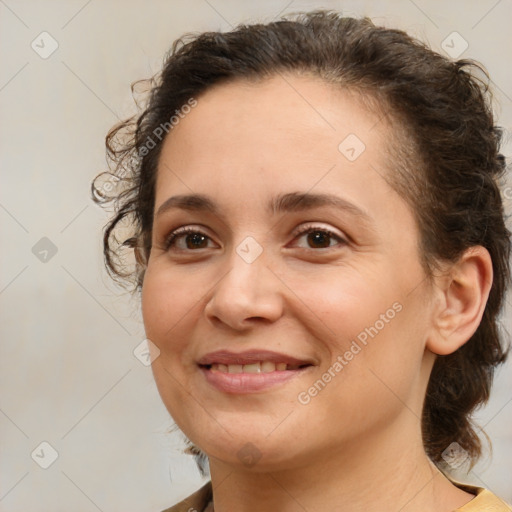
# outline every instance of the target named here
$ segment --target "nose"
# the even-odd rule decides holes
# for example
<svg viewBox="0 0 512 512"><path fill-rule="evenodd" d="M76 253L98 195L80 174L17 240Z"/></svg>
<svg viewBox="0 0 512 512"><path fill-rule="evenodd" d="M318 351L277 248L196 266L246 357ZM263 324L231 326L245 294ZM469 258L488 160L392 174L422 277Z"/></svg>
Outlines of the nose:
<svg viewBox="0 0 512 512"><path fill-rule="evenodd" d="M267 266L263 257L261 256L251 263L246 262L237 253L233 252L228 270L211 291L211 295L205 307L205 313L209 321L217 326L222 325L227 326L235 330L242 331L260 323L273 323L283 315L283 303L282 284L279 280Z"/></svg>

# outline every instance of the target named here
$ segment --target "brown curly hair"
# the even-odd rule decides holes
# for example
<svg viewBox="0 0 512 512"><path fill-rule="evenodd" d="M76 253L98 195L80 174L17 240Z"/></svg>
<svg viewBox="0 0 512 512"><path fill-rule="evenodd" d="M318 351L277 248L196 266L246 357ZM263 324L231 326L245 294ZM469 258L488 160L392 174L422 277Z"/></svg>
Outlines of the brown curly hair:
<svg viewBox="0 0 512 512"><path fill-rule="evenodd" d="M211 32L185 36L175 42L166 58L161 73L147 83L150 91L143 112L113 127L105 139L111 172L98 176L92 186L95 201L102 204L113 204L116 212L104 231L104 257L111 276L133 284L139 291L144 278L144 270L150 251L157 165L164 137L157 135L176 111L215 84L238 79L256 80L285 72L313 74L344 89L359 92L368 107L385 114L395 130L394 137L401 142L393 152L395 170L388 182L407 202L415 215L421 238L420 256L427 275L431 279L440 262L454 262L471 246L481 245L490 252L494 278L481 323L473 336L453 354L437 357L430 379L424 403L422 426L425 451L436 464L442 461L442 453L454 440L467 451L474 462L481 455L481 444L470 414L488 399L495 367L505 361L506 353L498 319L510 280L510 232L507 227L499 184L506 172L505 159L499 152L501 131L494 123L487 74L480 64L467 60L450 61L401 31L375 26L370 20L342 17L338 12L322 10L290 16L267 24L242 25L227 33ZM133 249L136 257L135 268L126 268L122 247ZM124 220L128 222L129 235L123 243L115 234ZM149 139L153 141L151 150L147 151Z"/></svg>

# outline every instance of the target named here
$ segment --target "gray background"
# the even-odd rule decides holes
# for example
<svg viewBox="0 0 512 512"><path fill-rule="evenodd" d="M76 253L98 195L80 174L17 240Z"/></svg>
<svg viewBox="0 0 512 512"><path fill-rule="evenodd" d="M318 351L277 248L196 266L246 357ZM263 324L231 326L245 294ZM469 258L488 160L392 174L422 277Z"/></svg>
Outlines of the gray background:
<svg viewBox="0 0 512 512"><path fill-rule="evenodd" d="M2 337L0 356L0 511L157 511L190 494L203 482L191 457L182 455L182 436L166 432L173 425L158 395L149 367L144 366L132 353L144 338L137 301L109 282L102 267L101 230L108 215L89 200L91 178L106 167L102 140L112 124L134 112L129 86L132 81L149 76L159 70L163 56L173 40L185 32L225 29L240 22L268 21L283 13L322 7L342 10L348 14L366 14L381 24L405 29L443 53L442 42L456 30L469 45L461 56L481 60L493 78L500 124L510 129L512 114L511 36L512 0L450 1L403 0L389 1L237 1L233 0L121 1L26 1L0 0L0 116L0 155L1 163L0 218L2 241L0 268L0 326ZM494 457L484 459L466 479L487 487L512 502L512 365L501 368L490 404L477 415L494 443ZM460 52L462 39L447 39ZM41 467L52 461L52 448L59 456L46 470ZM510 315L503 315L503 323L511 330ZM512 188L508 188L507 205L510 212ZM510 156L510 135L503 150ZM59 47L48 57L52 43Z"/></svg>

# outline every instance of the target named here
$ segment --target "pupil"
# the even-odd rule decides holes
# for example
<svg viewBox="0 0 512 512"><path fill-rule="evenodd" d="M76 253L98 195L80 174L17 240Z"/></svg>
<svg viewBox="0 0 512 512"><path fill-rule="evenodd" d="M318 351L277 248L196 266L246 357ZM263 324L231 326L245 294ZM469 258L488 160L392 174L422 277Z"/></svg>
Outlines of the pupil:
<svg viewBox="0 0 512 512"><path fill-rule="evenodd" d="M202 248L205 246L206 238L204 235L198 234L191 234L186 237L187 244L187 248L191 249L196 248Z"/></svg>
<svg viewBox="0 0 512 512"><path fill-rule="evenodd" d="M330 239L330 235L320 231L316 231L308 234L308 242L316 247L328 247L329 245Z"/></svg>

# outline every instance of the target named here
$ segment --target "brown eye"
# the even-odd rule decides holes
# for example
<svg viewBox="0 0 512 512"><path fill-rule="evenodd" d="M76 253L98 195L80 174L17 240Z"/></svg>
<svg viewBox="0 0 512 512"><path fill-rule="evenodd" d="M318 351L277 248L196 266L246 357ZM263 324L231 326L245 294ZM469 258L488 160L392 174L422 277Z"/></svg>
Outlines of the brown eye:
<svg viewBox="0 0 512 512"><path fill-rule="evenodd" d="M332 248L338 246L342 246L347 244L346 240L339 235L330 230L315 226L311 226L298 233L294 241L294 246L304 249L323 249Z"/></svg>
<svg viewBox="0 0 512 512"><path fill-rule="evenodd" d="M327 232L318 230L319 231L314 231L307 233L307 239L308 245L312 248L324 248L330 246L331 239L331 235Z"/></svg>
<svg viewBox="0 0 512 512"><path fill-rule="evenodd" d="M194 234L189 234L185 236L186 245L188 249L198 249L207 247L208 243L208 237L199 233L192 233Z"/></svg>
<svg viewBox="0 0 512 512"><path fill-rule="evenodd" d="M169 251L191 251L212 248L216 246L209 236L198 230L190 227L184 227L176 230L170 234L165 243L165 249Z"/></svg>

